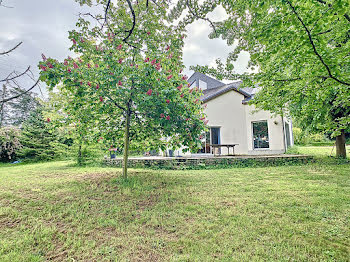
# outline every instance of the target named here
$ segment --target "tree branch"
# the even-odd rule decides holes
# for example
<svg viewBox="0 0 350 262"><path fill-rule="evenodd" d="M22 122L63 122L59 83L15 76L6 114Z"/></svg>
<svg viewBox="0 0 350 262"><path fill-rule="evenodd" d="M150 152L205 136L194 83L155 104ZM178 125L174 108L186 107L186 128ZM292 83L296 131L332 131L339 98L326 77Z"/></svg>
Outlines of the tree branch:
<svg viewBox="0 0 350 262"><path fill-rule="evenodd" d="M309 41L312 46L313 50L315 54L326 69L330 78L338 82L339 83L349 86L350 86L350 83L345 82L335 77L332 73L329 67L325 62L322 57L317 50L313 40L311 34L310 30L309 30L301 18L296 11L294 6L292 6L291 2L288 0L287 1L293 12L304 28L307 33L309 40Z"/></svg>
<svg viewBox="0 0 350 262"><path fill-rule="evenodd" d="M216 28L213 22L209 19L205 17L201 17L194 12L191 8L189 4L188 0L186 0L186 4L188 8L190 13L195 17L198 19L201 19L210 23L210 25L213 29L215 33L216 37L217 35L217 33Z"/></svg>
<svg viewBox="0 0 350 262"><path fill-rule="evenodd" d="M10 101L19 97L27 93L33 89L39 82L39 78L34 84L34 85L25 91L9 98L1 100L0 103L4 103Z"/></svg>
<svg viewBox="0 0 350 262"><path fill-rule="evenodd" d="M128 31L128 35L123 39L123 42L127 43L126 42L127 40L131 35L135 27L136 23L136 16L134 10L130 1L131 0L126 0L131 11L133 19L133 24L130 30L126 30L127 33Z"/></svg>
<svg viewBox="0 0 350 262"><path fill-rule="evenodd" d="M107 24L107 18L108 8L109 10L111 0L108 0L105 10L105 14L103 26L106 22Z"/></svg>
<svg viewBox="0 0 350 262"><path fill-rule="evenodd" d="M13 80L24 75L30 70L30 66L28 66L28 67L25 71L18 75L16 73L16 76L12 77L10 77L12 73L13 73L15 72L10 73L5 79L1 80L0 81L1 82L5 82Z"/></svg>
<svg viewBox="0 0 350 262"><path fill-rule="evenodd" d="M9 50L4 52L1 52L0 55L4 55L10 53L11 52L20 46L23 42L21 42L16 45L16 46Z"/></svg>

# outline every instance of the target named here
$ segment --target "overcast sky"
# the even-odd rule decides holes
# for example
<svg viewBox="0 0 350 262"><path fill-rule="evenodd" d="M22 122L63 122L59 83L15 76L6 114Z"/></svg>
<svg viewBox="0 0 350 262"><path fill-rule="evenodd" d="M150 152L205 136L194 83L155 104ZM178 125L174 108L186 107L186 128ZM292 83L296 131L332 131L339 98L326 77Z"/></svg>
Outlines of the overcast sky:
<svg viewBox="0 0 350 262"><path fill-rule="evenodd" d="M49 57L57 58L59 61L66 57L70 54L68 49L71 43L68 39L68 31L73 29L78 18L78 14L87 10L83 8L73 0L3 0L2 4L13 8L0 7L0 52L7 50L17 44L18 42L23 41L22 45L8 56L0 56L0 80L9 73L14 70L24 70L29 64L37 77L38 74L37 65L42 53ZM197 21L188 27L188 36L185 40L184 57L184 62L187 68L186 72L189 76L194 72L189 71L188 67L192 65L215 65L215 58L225 58L232 48L227 46L224 40L218 39L212 40L208 39L208 34L210 30L208 23L204 21ZM247 65L248 55L243 53L240 57L235 66L237 72L244 72ZM217 9L210 17L216 21L223 18L226 14L223 9ZM42 89L46 88L42 85Z"/></svg>

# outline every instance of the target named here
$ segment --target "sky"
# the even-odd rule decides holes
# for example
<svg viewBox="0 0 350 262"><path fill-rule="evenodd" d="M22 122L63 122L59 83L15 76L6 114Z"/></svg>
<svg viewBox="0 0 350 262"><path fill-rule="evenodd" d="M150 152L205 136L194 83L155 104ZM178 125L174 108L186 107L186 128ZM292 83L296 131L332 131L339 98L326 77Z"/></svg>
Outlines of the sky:
<svg viewBox="0 0 350 262"><path fill-rule="evenodd" d="M92 11L86 7L82 7L73 0L2 0L2 4L12 8L0 7L0 52L7 50L16 45L18 42L23 41L22 45L9 55L0 57L0 79L4 79L12 70L23 71L30 65L34 74L34 78L38 76L37 64L41 59L42 52L48 57L52 57L61 61L72 53L68 50L71 44L68 38L68 31L74 29L79 14L88 11ZM188 27L188 36L185 40L184 55L185 73L189 76L194 72L189 70L189 66L194 65L207 65L214 66L217 58L225 59L229 52L233 50L233 46L227 46L225 41L218 39L211 40L207 37L210 30L208 22L204 21L196 21ZM236 72L240 73L245 71L249 57L248 53L243 53L235 64ZM213 21L219 21L227 16L224 10L219 8L209 15ZM41 84L39 90L37 87L36 92L45 97L45 85ZM29 87L30 83L28 79L23 79L21 84Z"/></svg>

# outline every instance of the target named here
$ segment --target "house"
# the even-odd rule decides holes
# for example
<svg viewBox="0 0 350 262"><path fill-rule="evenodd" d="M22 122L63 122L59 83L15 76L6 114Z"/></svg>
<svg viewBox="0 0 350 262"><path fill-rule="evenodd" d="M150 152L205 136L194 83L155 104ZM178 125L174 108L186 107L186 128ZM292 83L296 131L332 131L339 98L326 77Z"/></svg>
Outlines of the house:
<svg viewBox="0 0 350 262"><path fill-rule="evenodd" d="M284 153L289 146L293 145L292 122L289 118L274 115L267 111L257 111L254 105L249 105L247 102L254 98L255 93L260 89L256 88L244 88L240 89L241 81L229 84L225 84L215 79L200 73L196 72L187 80L192 87L198 87L202 89L203 93L201 99L203 103L207 104L205 111L210 129L203 137L202 142L202 149L196 154L214 154L212 144L237 144L234 149L236 154L243 155L265 155L280 154ZM222 147L220 152L223 156L228 153L227 148ZM175 156L182 155L181 150L174 151Z"/></svg>

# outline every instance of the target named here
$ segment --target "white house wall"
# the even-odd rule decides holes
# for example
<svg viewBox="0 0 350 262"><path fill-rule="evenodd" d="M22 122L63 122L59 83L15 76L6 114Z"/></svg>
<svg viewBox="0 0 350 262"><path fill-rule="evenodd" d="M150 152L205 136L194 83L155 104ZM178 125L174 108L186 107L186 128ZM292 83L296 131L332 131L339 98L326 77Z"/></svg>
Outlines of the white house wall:
<svg viewBox="0 0 350 262"><path fill-rule="evenodd" d="M207 107L205 110L205 112L209 121L208 124L211 127L220 127L220 132L221 144L238 144L235 148L235 154L248 154L247 133L247 128L245 107L246 106L242 105L243 96L237 92L233 91L228 92L207 102ZM227 154L227 149L222 147L222 154Z"/></svg>
<svg viewBox="0 0 350 262"><path fill-rule="evenodd" d="M284 144L283 125L281 116L274 117L270 112L261 110L256 111L255 106L251 105L244 105L246 112L247 126L246 131L246 135L248 143L248 154L252 155L265 154L263 155L270 154L279 154L284 153L285 149ZM256 122L258 121L267 121L268 128L269 144L269 149L253 149L253 135L252 122Z"/></svg>

